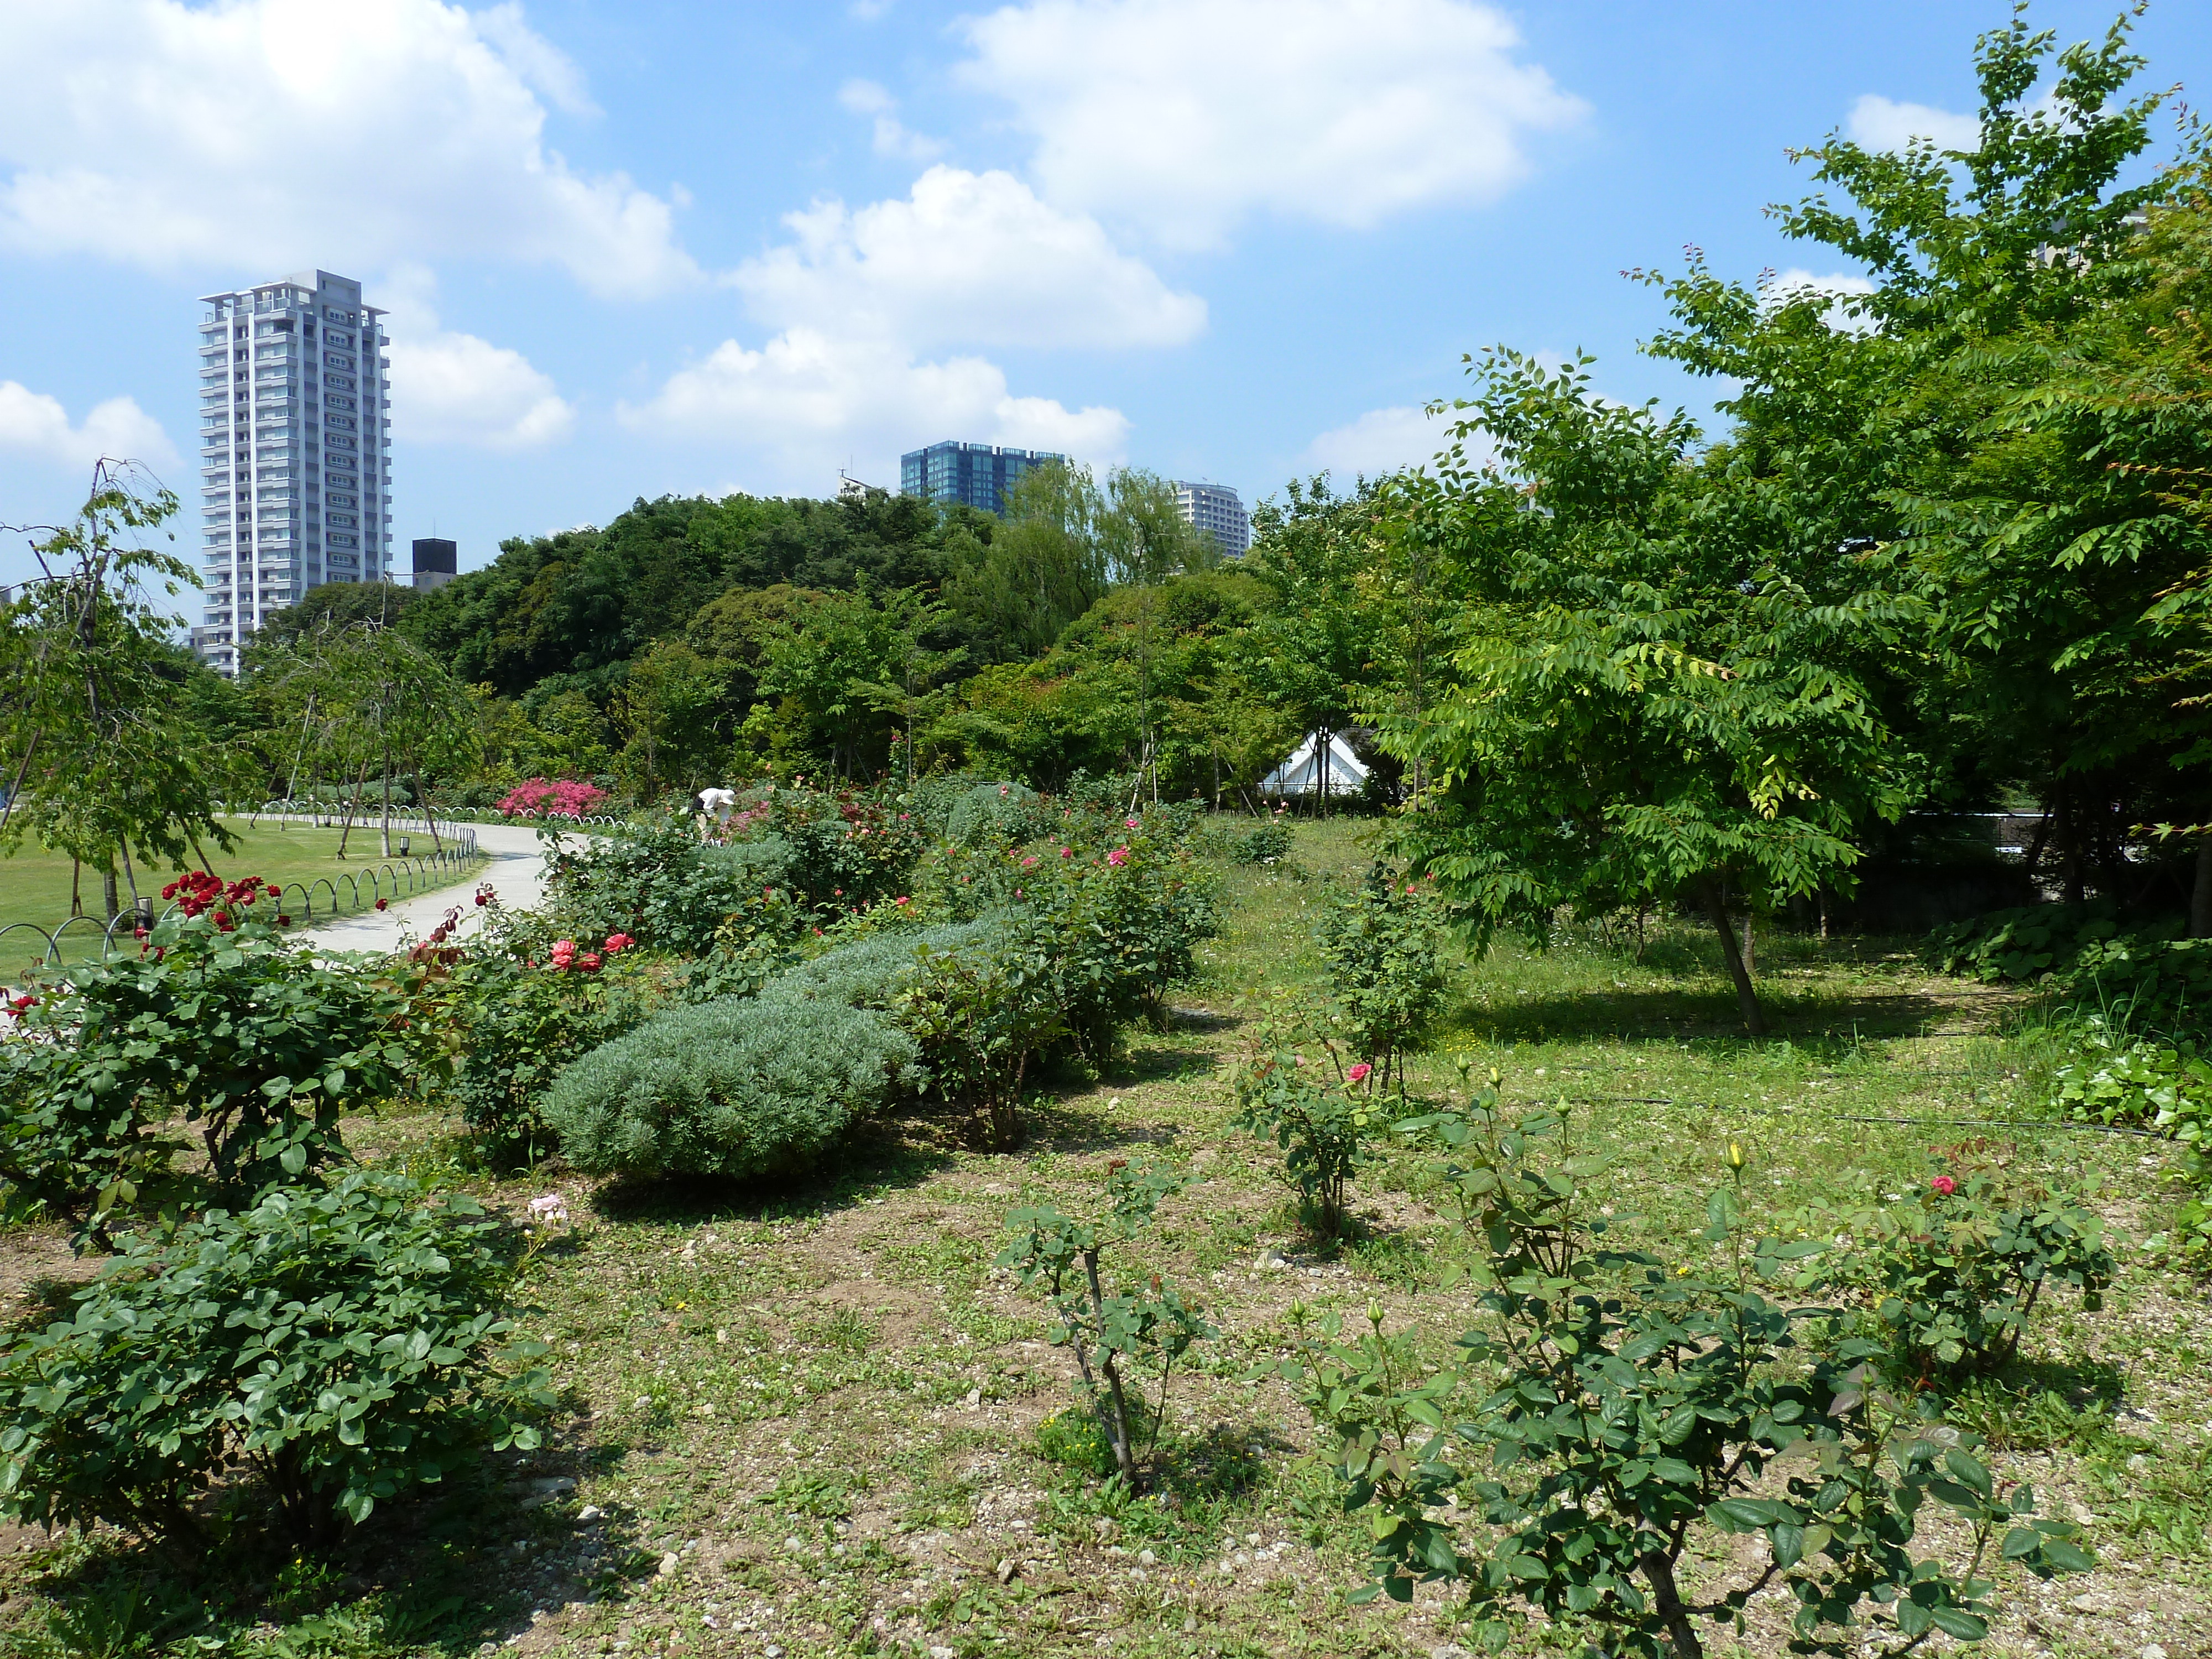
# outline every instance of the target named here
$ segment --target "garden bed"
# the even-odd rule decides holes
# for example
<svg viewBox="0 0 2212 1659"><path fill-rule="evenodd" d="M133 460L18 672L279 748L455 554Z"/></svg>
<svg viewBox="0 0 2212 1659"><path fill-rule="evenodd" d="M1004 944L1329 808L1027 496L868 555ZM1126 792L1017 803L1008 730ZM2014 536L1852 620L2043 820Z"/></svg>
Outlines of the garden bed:
<svg viewBox="0 0 2212 1659"><path fill-rule="evenodd" d="M793 1191L466 1176L447 1119L399 1114L346 1126L367 1161L462 1185L514 1218L556 1189L573 1219L544 1228L525 1283L563 1402L544 1448L372 1520L341 1562L229 1610L245 1653L313 1638L317 1651L583 1653L1154 1655L1430 1654L1463 1641L1445 1594L1348 1608L1365 1556L1359 1520L1342 1518L1308 1418L1280 1382L1251 1376L1287 1351L1296 1310L1386 1309L1390 1328L1418 1327L1439 1358L1474 1318L1472 1292L1436 1287L1454 1243L1422 1155L1393 1147L1352 1182L1353 1239L1323 1249L1299 1229L1275 1150L1234 1127L1224 1076L1254 989L1311 977L1312 872L1362 865L1352 825L1301 824L1291 866L1239 867L1227 876L1228 923L1166 1029L1131 1033L1125 1060L1091 1086L1064 1088L1030 1113L1028 1145L1012 1156L977 1152L968 1117L907 1107L862 1126L842 1156ZM1567 939L1541 956L1510 945L1455 974L1445 1031L1408 1069L1415 1094L1443 1089L1452 1049L1499 1067L1509 1101L1570 1102L1583 1137L1618 1158L1611 1200L1626 1235L1672 1255L1685 1249L1732 1139L1749 1149L1748 1193L1781 1211L1838 1192L1859 1171L1891 1194L1917 1180L1931 1146L2031 1178L2103 1178L2096 1204L2123 1233L2147 1229L2172 1150L2164 1144L2050 1124L2033 1054L2011 1032L2023 998L1929 972L1917 953L1879 941L1759 939L1762 984L1779 1036L1737 1036L1732 994L1701 933L1661 928L1644 953ZM2212 1621L2212 1426L2203 1394L2212 1327L2201 1290L2123 1255L2100 1313L2056 1297L2017 1366L1973 1405L2001 1478L2033 1480L2051 1512L2081 1522L2097 1569L2046 1584L2000 1568L1994 1652L2197 1655ZM1172 1388L1154 1492L1133 1499L1039 1431L1070 1405L1070 1359L1050 1344L1043 1306L993 1264L1017 1206L1083 1200L1115 1159L1173 1162L1194 1184L1164 1200L1146 1249L1222 1331ZM106 1538L33 1545L0 1561L0 1625L23 1626L48 1600L160 1572ZM1752 1605L1741 1651L1781 1653L1783 1611L1770 1597Z"/></svg>

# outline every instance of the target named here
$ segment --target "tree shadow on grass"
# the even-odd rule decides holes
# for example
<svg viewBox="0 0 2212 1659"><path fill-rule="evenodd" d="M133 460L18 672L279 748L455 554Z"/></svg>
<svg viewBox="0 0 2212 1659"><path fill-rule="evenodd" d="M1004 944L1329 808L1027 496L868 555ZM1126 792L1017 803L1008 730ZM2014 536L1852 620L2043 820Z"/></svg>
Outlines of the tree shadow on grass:
<svg viewBox="0 0 2212 1659"><path fill-rule="evenodd" d="M1023 1150L1042 1150L1057 1153L1082 1153L1130 1148L1163 1149L1173 1146L1184 1133L1181 1125L1146 1121L1140 1114L1113 1112L1091 1095L1070 1098L1060 1097L1033 1101L1026 1109L1029 1135Z"/></svg>
<svg viewBox="0 0 2212 1659"><path fill-rule="evenodd" d="M1942 1035L1980 1014L1962 1010L1959 999L1913 991L1888 994L1827 994L1778 987L1762 988L1761 1001L1770 1030L1762 1037L1746 1032L1734 996L1723 988L1707 990L1686 987L1656 991L1608 989L1527 997L1497 1004L1463 1003L1449 1015L1437 1033L1439 1046L1450 1047L1454 1040L1491 1045L1594 1039L1670 1042L1737 1048L1786 1041L1799 1045Z"/></svg>
<svg viewBox="0 0 2212 1659"><path fill-rule="evenodd" d="M250 1632L274 1626L273 1653L441 1652L459 1656L529 1630L532 1606L550 1593L525 1580L521 1556L507 1557L495 1540L527 1539L532 1565L564 1555L599 1563L587 1577L564 1577L560 1600L621 1595L627 1583L651 1577L657 1559L640 1546L637 1518L617 1504L585 1522L572 1497L546 1490L570 1473L609 1461L604 1448L580 1448L571 1456L551 1446L529 1457L494 1455L449 1472L443 1481L386 1502L326 1554L301 1553L265 1524L270 1508L251 1480L214 1493L208 1508L216 1542L189 1557L101 1532L55 1545L70 1557L42 1583L59 1653L150 1652L158 1644L233 1645Z"/></svg>
<svg viewBox="0 0 2212 1659"><path fill-rule="evenodd" d="M866 1120L854 1127L823 1165L799 1176L741 1180L698 1176L621 1176L598 1189L591 1201L594 1214L609 1222L693 1224L707 1221L811 1218L848 1208L893 1190L917 1187L955 1162L967 1132L963 1115L949 1113L890 1115Z"/></svg>
<svg viewBox="0 0 2212 1659"><path fill-rule="evenodd" d="M1152 1450L1151 1460L1153 1490L1164 1497L1172 1494L1184 1506L1234 1504L1261 1484L1269 1474L1269 1457L1297 1449L1281 1433L1279 1425L1253 1420L1237 1424L1217 1423L1197 1433L1166 1435Z"/></svg>

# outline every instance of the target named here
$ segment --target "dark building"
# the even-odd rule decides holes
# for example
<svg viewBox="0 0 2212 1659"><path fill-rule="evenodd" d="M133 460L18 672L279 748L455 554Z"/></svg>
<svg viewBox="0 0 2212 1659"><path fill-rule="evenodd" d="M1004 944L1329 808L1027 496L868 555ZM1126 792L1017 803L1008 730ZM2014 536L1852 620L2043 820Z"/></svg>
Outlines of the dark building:
<svg viewBox="0 0 2212 1659"><path fill-rule="evenodd" d="M417 590L432 591L453 580L457 572L457 544L449 538L417 538L413 541L413 586Z"/></svg>
<svg viewBox="0 0 2212 1659"><path fill-rule="evenodd" d="M901 461L901 494L924 497L941 504L957 501L994 513L1002 512L1008 490L1028 470L1041 465L1068 462L1066 455L947 441L902 455Z"/></svg>

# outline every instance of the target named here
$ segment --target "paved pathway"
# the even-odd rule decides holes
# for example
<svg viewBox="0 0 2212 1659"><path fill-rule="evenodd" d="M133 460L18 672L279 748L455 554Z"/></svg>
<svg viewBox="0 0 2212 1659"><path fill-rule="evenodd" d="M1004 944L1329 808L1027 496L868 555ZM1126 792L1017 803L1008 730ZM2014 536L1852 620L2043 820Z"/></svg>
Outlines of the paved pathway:
<svg viewBox="0 0 2212 1659"><path fill-rule="evenodd" d="M447 909L459 903L464 910L464 936L474 933L477 913L471 900L477 883L488 883L495 889L501 905L510 911L533 908L542 895L544 874L541 846L535 829L511 825L475 824L478 850L489 856L474 878L392 902L386 911L365 910L303 933L319 949L390 952L401 947L403 932L414 941L422 939L442 921Z"/></svg>

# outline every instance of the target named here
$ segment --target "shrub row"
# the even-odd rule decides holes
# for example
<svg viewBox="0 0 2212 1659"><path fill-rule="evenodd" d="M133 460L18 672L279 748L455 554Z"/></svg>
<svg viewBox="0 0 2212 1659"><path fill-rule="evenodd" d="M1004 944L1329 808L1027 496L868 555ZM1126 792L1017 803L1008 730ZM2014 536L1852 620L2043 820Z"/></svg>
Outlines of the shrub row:
<svg viewBox="0 0 2212 1659"><path fill-rule="evenodd" d="M274 905L263 884L200 876L179 883L185 910L152 928L137 957L72 969L70 980L10 1000L16 1027L0 1049L0 1168L16 1199L82 1221L85 1236L118 1249L65 1318L0 1341L0 1515L54 1526L103 1522L191 1553L236 1522L273 1525L294 1550L324 1550L380 1503L442 1477L484 1448L533 1444L532 1419L551 1398L509 1316L516 1237L465 1198L437 1196L403 1176L351 1168L339 1115L442 1071L422 973L442 966L434 945L402 968L316 957L255 919ZM179 1118L199 1128L204 1164L186 1168L161 1127Z"/></svg>
<svg viewBox="0 0 2212 1659"><path fill-rule="evenodd" d="M758 989L663 1012L568 1066L548 1097L546 1115L569 1160L585 1170L636 1174L787 1175L811 1163L848 1123L900 1095L929 1094L984 1109L994 1146L1018 1140L1020 1094L1040 1062L1059 1051L1102 1061L1123 1024L1159 1004L1167 986L1189 974L1197 945L1216 927L1212 886L1164 814L1103 822L1056 814L1043 842L981 852L948 842L916 876L923 892L852 910L815 941L819 955L781 969L757 938L714 954L693 984L715 991Z"/></svg>

